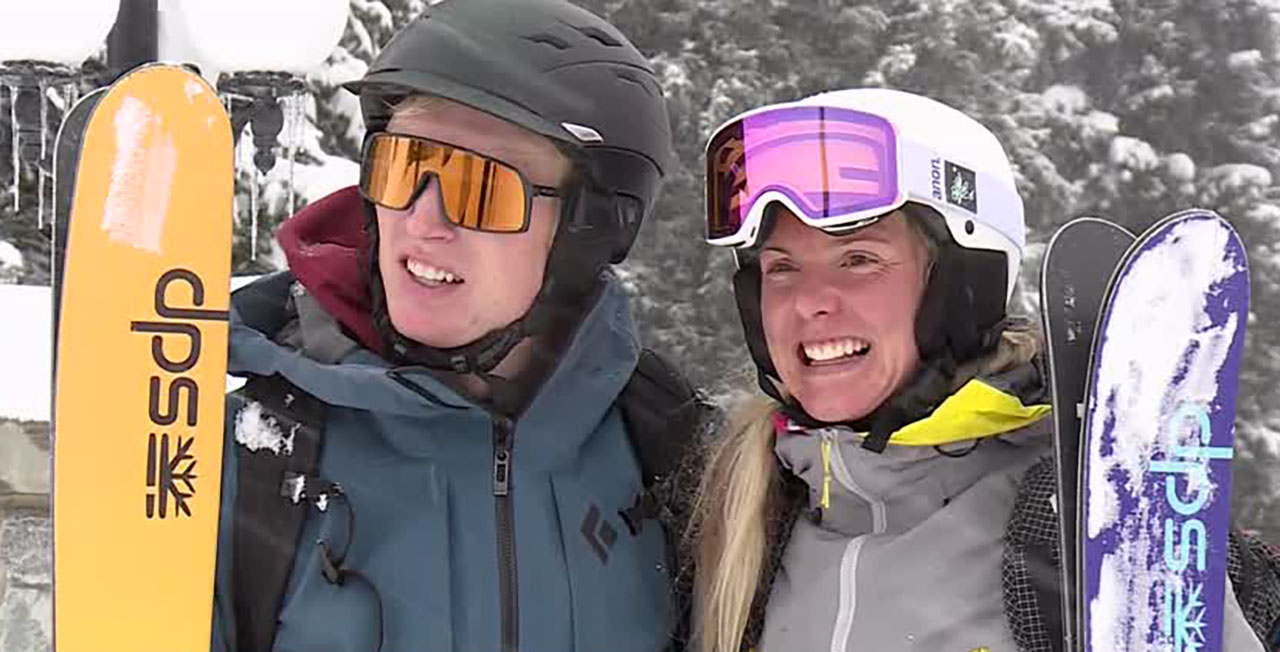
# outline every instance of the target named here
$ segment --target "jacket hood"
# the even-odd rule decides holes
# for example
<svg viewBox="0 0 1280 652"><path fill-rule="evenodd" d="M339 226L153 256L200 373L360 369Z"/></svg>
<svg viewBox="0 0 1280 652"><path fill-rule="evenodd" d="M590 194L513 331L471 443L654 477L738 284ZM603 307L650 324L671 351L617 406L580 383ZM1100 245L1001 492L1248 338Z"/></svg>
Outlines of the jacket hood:
<svg viewBox="0 0 1280 652"><path fill-rule="evenodd" d="M228 373L241 376L281 374L295 385L331 406L373 412L392 423L380 430L395 447L410 455L434 456L451 447L448 435L427 437L427 432L447 433L462 420L476 420L487 423L493 417L484 407L452 390L429 369L415 366L395 367L375 353L349 339L340 359L330 364L312 358L284 340L304 341L345 337L336 320L318 300L308 303L309 296L287 271L264 278L235 292L232 300ZM620 283L610 276L571 338L557 365L517 421L516 446L525 462L551 464L576 450L607 415L634 370L639 353L628 298ZM487 437L478 443L488 447Z"/></svg>
<svg viewBox="0 0 1280 652"><path fill-rule="evenodd" d="M374 325L366 269L371 260L370 244L364 229L367 217L365 204L356 187L352 186L338 191L310 204L281 225L277 238L294 276L320 304L333 317L367 349L378 351L381 347L381 339Z"/></svg>

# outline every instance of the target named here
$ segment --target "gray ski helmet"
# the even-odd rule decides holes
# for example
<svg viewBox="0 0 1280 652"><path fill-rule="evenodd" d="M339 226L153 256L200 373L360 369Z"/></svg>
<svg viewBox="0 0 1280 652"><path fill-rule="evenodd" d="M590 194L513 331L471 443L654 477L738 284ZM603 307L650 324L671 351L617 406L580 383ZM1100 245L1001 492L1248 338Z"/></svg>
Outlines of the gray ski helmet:
<svg viewBox="0 0 1280 652"><path fill-rule="evenodd" d="M369 133L385 130L395 101L412 94L436 95L491 114L552 139L573 155L575 170L607 203L590 202L592 210L568 216L577 222L568 226L595 231L591 244L605 246L607 262L620 262L628 252L642 220L656 201L662 177L675 161L665 100L657 77L643 55L613 26L586 10L561 0L447 0L429 7L385 46L362 79L344 86L359 95L363 116Z"/></svg>

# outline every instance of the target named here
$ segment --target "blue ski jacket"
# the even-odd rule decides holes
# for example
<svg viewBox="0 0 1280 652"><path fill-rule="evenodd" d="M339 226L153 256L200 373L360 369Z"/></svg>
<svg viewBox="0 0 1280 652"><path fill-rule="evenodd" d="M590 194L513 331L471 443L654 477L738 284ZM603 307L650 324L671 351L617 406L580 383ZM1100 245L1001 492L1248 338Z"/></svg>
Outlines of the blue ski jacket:
<svg viewBox="0 0 1280 652"><path fill-rule="evenodd" d="M236 375L280 376L329 405L318 475L341 486L346 498L310 507L280 611L274 651L369 652L381 652L490 650L651 652L665 648L671 606L663 529L650 526L633 535L619 516L642 490L640 471L616 401L636 366L639 350L627 297L617 281L610 280L579 326L556 367L518 419L497 416L450 389L423 368L391 368L383 358L358 345L335 364L323 364L247 324L233 304L229 371ZM274 433L253 404L232 395L228 407L212 650L232 652L236 638L232 589L233 524L237 473L235 447L253 445L263 454L287 453L287 433ZM345 553L348 580L336 585L325 577L322 541ZM334 328L333 318L320 311L320 322ZM499 453L510 445L504 467ZM498 466L510 473L499 482Z"/></svg>

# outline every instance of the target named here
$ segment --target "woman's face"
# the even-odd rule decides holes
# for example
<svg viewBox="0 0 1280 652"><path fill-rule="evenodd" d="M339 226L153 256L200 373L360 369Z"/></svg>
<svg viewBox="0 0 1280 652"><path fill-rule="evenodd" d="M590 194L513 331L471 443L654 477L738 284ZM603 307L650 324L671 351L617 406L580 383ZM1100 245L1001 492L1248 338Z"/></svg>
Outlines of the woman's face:
<svg viewBox="0 0 1280 652"><path fill-rule="evenodd" d="M783 209L760 254L762 317L769 353L787 391L816 419L832 422L857 420L871 413L910 378L920 361L913 328L928 274L928 249L900 211L853 233L835 236L806 225Z"/></svg>

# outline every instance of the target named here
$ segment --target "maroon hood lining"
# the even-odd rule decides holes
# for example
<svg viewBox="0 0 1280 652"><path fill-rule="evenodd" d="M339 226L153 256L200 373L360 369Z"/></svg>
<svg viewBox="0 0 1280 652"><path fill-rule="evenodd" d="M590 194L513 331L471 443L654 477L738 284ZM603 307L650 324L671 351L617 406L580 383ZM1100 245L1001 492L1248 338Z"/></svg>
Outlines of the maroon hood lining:
<svg viewBox="0 0 1280 652"><path fill-rule="evenodd" d="M382 349L382 340L374 324L368 285L368 267L371 259L370 244L365 230L366 216L365 204L356 187L352 186L338 191L310 204L282 224L278 231L277 238L294 276L322 306L331 315L366 348L376 352Z"/></svg>

